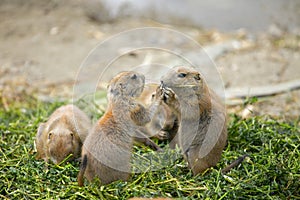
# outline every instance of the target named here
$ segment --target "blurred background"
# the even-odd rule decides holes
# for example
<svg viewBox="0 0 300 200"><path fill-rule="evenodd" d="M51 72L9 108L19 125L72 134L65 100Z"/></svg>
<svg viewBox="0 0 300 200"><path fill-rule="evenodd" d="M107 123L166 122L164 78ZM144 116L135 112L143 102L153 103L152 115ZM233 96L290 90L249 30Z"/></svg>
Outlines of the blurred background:
<svg viewBox="0 0 300 200"><path fill-rule="evenodd" d="M253 115L269 114L273 116L289 118L299 117L300 109L300 90L291 91L285 88L278 94L261 98L254 104L247 107L240 105L241 101L234 101L235 94L231 91L240 91L245 95L249 94L258 88L267 94L283 85L289 88L297 88L300 78L300 0L259 0L255 1L243 0L209 1L183 0L144 0L38 0L0 0L0 91L2 99L9 99L18 100L22 93L34 93L39 98L46 101L59 98L71 98L74 84L84 84L85 79L77 79L79 68L91 50L111 36L133 28L150 27L168 28L179 31L197 41L206 51L212 59L220 73L225 87L228 92L227 101L229 112L239 113L245 117ZM136 51L127 55L120 64L127 66L154 61L159 62L163 60L169 61L170 57L162 55L158 58L154 53ZM114 51L121 55L131 46L119 46L107 46L107 52ZM195 50L178 42L178 48L192 56ZM140 38L131 38L132 42L139 43ZM87 80L92 72L85 74Z"/></svg>

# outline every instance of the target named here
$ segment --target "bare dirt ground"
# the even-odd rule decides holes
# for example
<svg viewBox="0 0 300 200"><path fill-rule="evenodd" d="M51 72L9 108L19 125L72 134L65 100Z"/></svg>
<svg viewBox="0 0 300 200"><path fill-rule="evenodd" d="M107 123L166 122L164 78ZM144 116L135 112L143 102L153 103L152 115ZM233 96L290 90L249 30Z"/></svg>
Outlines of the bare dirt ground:
<svg viewBox="0 0 300 200"><path fill-rule="evenodd" d="M292 80L300 79L300 36L279 30L262 34L252 34L242 30L226 33L215 30L205 30L192 27L173 26L148 20L124 19L108 23L97 23L86 16L83 1L78 0L61 2L57 1L10 1L2 0L0 4L0 92L4 106L9 107L9 99L17 100L21 93L35 93L41 99L62 98L72 98L73 87L79 67L90 51L100 42L115 34L129 29L150 26L171 28L188 35L204 46L208 46L225 43L232 40L238 41L243 44L242 48L226 50L214 57L215 62L222 76L226 88L242 88L250 90L252 86L272 85ZM275 96L262 98L252 107L247 107L254 111L246 115L244 106L229 106L229 112L235 112L246 116L268 114L281 118L290 117L295 118L299 117L300 109L300 92L296 90Z"/></svg>

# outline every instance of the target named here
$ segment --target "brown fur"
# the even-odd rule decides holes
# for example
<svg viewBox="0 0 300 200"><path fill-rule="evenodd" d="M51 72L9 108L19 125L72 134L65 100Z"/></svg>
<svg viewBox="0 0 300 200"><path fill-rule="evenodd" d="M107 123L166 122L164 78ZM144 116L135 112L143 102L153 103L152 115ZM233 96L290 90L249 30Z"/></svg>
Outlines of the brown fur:
<svg viewBox="0 0 300 200"><path fill-rule="evenodd" d="M142 126L149 122L151 118L150 113L140 104L135 99L142 94L145 79L143 75L133 72L122 72L115 77L110 81L107 93L108 99L108 107L105 113L96 124L84 143L83 147L82 156L86 162L82 164L78 177L78 182L81 187L83 184L83 174L90 182L95 178L99 178L102 184L107 184L117 180L126 180L129 178L131 169L130 162L133 143L138 133L139 126Z"/></svg>
<svg viewBox="0 0 300 200"><path fill-rule="evenodd" d="M157 101L160 97L156 96L156 91L159 86L158 84L147 84L146 86L145 84L145 89L141 95L138 99L138 101L149 108L153 112L153 117L151 120L151 122L144 127L141 128L141 131L150 137L157 138L160 140L172 140L175 135L177 132L178 126L176 116L172 111L164 102L160 102L160 104L155 109L151 108Z"/></svg>
<svg viewBox="0 0 300 200"><path fill-rule="evenodd" d="M81 149L82 144L86 137L91 126L90 120L83 111L73 105L67 105L59 108L51 115L46 123L41 123L38 129L36 138L35 143L36 141L37 154L36 159L44 159L47 163L50 159L53 163L57 164L63 161L69 154L73 154L72 159L80 157Z"/></svg>
<svg viewBox="0 0 300 200"><path fill-rule="evenodd" d="M173 148L177 145L181 148L188 163L194 174L202 173L208 168L216 165L220 158L227 139L226 116L225 109L220 100L207 86L199 72L192 68L179 66L181 67L175 67L169 70L166 75L162 77L162 86L157 91L157 95L161 95L161 97L177 116L179 125L177 134L170 144Z"/></svg>

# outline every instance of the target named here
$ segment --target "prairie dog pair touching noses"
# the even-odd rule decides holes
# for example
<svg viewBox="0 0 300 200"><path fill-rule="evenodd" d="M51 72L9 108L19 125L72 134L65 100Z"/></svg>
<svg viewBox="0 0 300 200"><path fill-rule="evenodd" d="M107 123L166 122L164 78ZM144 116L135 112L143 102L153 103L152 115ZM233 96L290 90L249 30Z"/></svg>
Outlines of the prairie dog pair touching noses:
<svg viewBox="0 0 300 200"><path fill-rule="evenodd" d="M227 139L227 133L225 123L225 110L220 101L213 92L211 92L199 73L192 68L186 67L176 67L171 69L166 75L162 77L162 84L156 88L156 91L152 98L152 102L148 109L138 102L138 99L144 99L141 96L144 86L144 76L134 72L123 72L119 74L111 80L107 91L108 103L108 107L105 113L96 124L84 143L82 153L82 163L78 178L79 185L82 186L84 181L84 176L90 181L97 177L99 178L102 184L107 184L116 180L128 180L130 173L130 161L133 143L136 136L140 134L140 130L145 131L149 135L153 135L149 129L144 127L148 123L154 123L163 121L168 123L160 123L161 129L160 136L170 140L171 147L178 145L181 149L190 167L194 174L201 173L211 166L215 166L219 160Z"/></svg>
<svg viewBox="0 0 300 200"><path fill-rule="evenodd" d="M91 127L91 121L86 114L74 105L66 105L59 108L52 113L49 118L48 121L39 125L35 141L36 144L37 154L36 158L45 160L47 163L50 159L55 165L61 162L72 153L71 160L80 157L82 144L88 134L89 130Z"/></svg>

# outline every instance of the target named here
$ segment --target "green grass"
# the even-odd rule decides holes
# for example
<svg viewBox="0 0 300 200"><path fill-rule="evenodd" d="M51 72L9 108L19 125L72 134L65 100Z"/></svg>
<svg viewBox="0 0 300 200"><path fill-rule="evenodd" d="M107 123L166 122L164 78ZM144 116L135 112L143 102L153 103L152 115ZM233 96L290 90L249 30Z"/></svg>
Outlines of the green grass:
<svg viewBox="0 0 300 200"><path fill-rule="evenodd" d="M75 162L67 163L61 166L49 164L48 166L42 161L35 159L34 144L34 139L37 127L39 123L46 120L50 113L63 103L42 103L30 98L22 103L10 104L9 110L5 110L0 102L0 198L8 199L127 199L134 196L149 197L167 197L197 199L300 199L300 147L299 122L281 122L265 117L257 117L243 120L236 116L231 116L229 126L229 139L222 158L216 167L201 175L194 177L186 166L186 162L175 152L169 152L171 156L176 156L168 166L163 169L133 175L128 182L119 181L105 186L99 186L95 183L89 184L82 188L77 186L76 177L78 172L79 164ZM249 154L250 158L246 159L243 163L224 176L219 171L238 157L245 154ZM142 147L135 147L135 153L151 150Z"/></svg>

